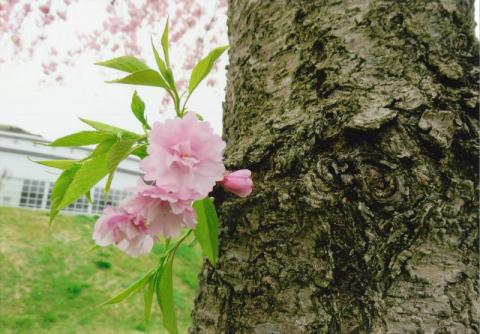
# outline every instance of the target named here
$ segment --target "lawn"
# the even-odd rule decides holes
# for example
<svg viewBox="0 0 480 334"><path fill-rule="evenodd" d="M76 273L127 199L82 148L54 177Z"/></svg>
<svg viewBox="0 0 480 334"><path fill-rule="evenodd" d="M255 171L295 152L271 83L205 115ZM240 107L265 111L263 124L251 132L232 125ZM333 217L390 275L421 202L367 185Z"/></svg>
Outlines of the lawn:
<svg viewBox="0 0 480 334"><path fill-rule="evenodd" d="M154 249L152 255L132 258L110 246L90 253L85 253L93 244L91 237L92 227L95 221L92 217L63 215L58 218L52 229L48 229L48 217L46 212L32 211L0 207L0 333L34 333L38 334L97 333L105 334L148 333L166 333L161 323L161 316L158 305L154 304L151 324L147 328L143 316L143 294L135 294L119 304L97 307L101 303L131 283L156 264L160 247ZM190 322L190 314L197 285L197 275L200 270L202 258L198 249L185 246L180 246L174 265L174 287L180 333L186 333Z"/></svg>

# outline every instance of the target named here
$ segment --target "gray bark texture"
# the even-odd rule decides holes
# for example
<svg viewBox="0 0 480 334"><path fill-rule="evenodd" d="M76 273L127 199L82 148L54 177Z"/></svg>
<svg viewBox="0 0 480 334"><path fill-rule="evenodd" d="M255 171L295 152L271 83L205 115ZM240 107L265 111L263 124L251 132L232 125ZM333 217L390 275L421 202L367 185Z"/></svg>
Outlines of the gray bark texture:
<svg viewBox="0 0 480 334"><path fill-rule="evenodd" d="M226 164L229 169L249 168L254 172L255 192L248 198L242 199L215 189L221 223L220 256L216 269L206 263L200 276L201 284L195 305L190 333L267 334L324 333L478 333L478 291L478 159L479 137L478 106L479 46L474 34L473 0L389 1L384 0L344 1L230 0L228 15L230 49L224 120L224 137L227 142Z"/></svg>

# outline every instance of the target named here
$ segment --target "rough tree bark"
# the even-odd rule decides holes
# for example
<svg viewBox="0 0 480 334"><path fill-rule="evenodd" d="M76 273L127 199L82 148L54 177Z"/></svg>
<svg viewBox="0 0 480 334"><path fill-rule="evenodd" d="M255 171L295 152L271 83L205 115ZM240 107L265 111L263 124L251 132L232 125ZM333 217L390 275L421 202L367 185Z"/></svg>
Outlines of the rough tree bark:
<svg viewBox="0 0 480 334"><path fill-rule="evenodd" d="M478 331L478 138L479 134L477 78L479 74L478 43L473 34L473 0L385 1L307 1L231 0L229 6L229 36L231 45L224 119L224 136L228 144L226 164L229 169L248 167L254 171L255 191L249 199L240 199L217 190L219 211L222 223L220 258L216 269L206 264L200 276L201 286L195 305L190 333L473 333Z"/></svg>

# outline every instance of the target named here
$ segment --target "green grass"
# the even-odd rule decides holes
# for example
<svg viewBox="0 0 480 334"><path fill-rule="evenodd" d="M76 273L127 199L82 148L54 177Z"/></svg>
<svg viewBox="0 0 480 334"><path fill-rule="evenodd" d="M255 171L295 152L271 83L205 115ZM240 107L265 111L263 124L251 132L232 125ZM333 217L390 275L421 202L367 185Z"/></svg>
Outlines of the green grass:
<svg viewBox="0 0 480 334"><path fill-rule="evenodd" d="M53 228L48 229L48 213L8 208L0 208L0 333L34 333L38 334L97 333L105 334L142 333L166 333L161 322L161 316L158 305L154 304L151 323L148 329L145 324L143 314L143 294L136 294L118 304L100 307L96 306L133 282L157 263L159 249L155 248L151 255L134 258L130 257L112 247L106 248L90 253L85 253L93 244L91 236L94 219L86 216L59 216ZM182 246L178 250L174 266L174 287L180 333L186 333L190 322L190 314L197 285L197 275L200 270L202 258L199 249Z"/></svg>

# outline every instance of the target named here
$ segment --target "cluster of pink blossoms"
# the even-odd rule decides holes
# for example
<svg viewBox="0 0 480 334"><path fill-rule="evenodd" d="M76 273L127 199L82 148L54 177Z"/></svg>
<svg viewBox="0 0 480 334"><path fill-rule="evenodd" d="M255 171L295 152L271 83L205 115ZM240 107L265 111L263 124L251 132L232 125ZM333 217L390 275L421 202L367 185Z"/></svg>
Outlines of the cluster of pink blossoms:
<svg viewBox="0 0 480 334"><path fill-rule="evenodd" d="M93 238L99 246L114 245L128 254L134 256L150 252L159 234L168 238L177 236L183 227L192 228L196 225L196 216L192 206L193 201L205 198L217 182L227 190L241 197L246 197L251 193L253 185L250 170L241 170L234 172L226 172L223 162L223 151L226 144L219 136L214 134L208 122L199 121L194 113L188 113L183 119L177 118L168 120L163 123L155 122L149 134L148 156L140 162L140 167L146 174L133 191L134 195L123 202L118 210L110 207L105 208L105 215L98 220L94 229Z"/></svg>

